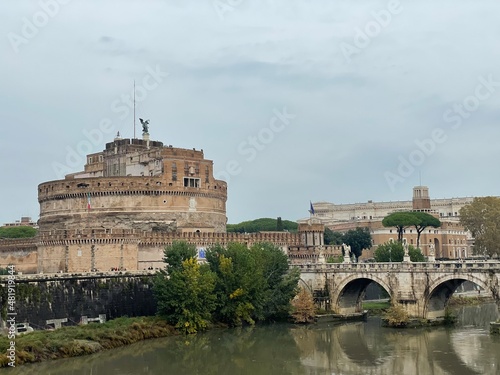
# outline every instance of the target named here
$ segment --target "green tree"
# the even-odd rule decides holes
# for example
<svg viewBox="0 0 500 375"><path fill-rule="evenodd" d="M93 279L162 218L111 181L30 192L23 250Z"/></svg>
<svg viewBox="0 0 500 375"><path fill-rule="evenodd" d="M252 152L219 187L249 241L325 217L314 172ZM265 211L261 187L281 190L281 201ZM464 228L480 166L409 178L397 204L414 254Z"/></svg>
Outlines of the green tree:
<svg viewBox="0 0 500 375"><path fill-rule="evenodd" d="M417 232L417 248L420 248L420 237L422 232L428 227L432 227L437 228L441 226L440 220L432 215L424 212L415 211L411 213L419 220L414 225Z"/></svg>
<svg viewBox="0 0 500 375"><path fill-rule="evenodd" d="M483 197L479 198L474 198L473 202L463 207L460 211L460 221L464 228L470 231L475 240L474 253L480 255L500 255L500 198L494 197Z"/></svg>
<svg viewBox="0 0 500 375"><path fill-rule="evenodd" d="M252 233L264 231L275 231L277 228L277 219L267 218L262 218L250 221L246 221L236 224L227 224L226 228L227 232L248 233ZM283 230L291 232L296 232L298 228L298 224L296 222L287 220L282 220Z"/></svg>
<svg viewBox="0 0 500 375"><path fill-rule="evenodd" d="M414 212L394 212L385 217L382 221L382 225L385 227L396 227L398 235L398 242L402 243L404 229L408 227L413 226L419 225L419 220L414 214Z"/></svg>
<svg viewBox="0 0 500 375"><path fill-rule="evenodd" d="M376 262L402 262L404 255L404 249L402 244L398 242L390 242L378 245L374 252L374 258Z"/></svg>
<svg viewBox="0 0 500 375"><path fill-rule="evenodd" d="M188 259L195 258L197 254L196 246L194 244L190 244L184 241L174 241L172 245L165 248L164 253L164 257L163 259L166 264L166 270L168 274L169 274L175 270L180 270L182 267L182 262Z"/></svg>
<svg viewBox="0 0 500 375"><path fill-rule="evenodd" d="M3 238L28 238L35 237L37 233L37 229L34 228L30 226L15 226L11 227L0 227L0 239Z"/></svg>
<svg viewBox="0 0 500 375"><path fill-rule="evenodd" d="M289 315L291 311L291 301L297 293L298 282L300 278L300 270L296 267L290 269L287 255L277 246L271 243L256 243L249 250L257 256L257 262L262 267L264 280L264 302L260 311L256 311L260 313L259 318L267 321L272 320L279 320L286 319Z"/></svg>
<svg viewBox="0 0 500 375"><path fill-rule="evenodd" d="M402 243L396 242L390 242L378 245L374 253L374 258L376 262L402 262L404 257L404 248ZM408 250L411 262L424 262L425 258L421 251L417 249L410 244Z"/></svg>
<svg viewBox="0 0 500 375"><path fill-rule="evenodd" d="M324 236L324 241L326 245L340 245L344 242L343 238L343 234L340 232L333 231L329 228L325 227Z"/></svg>
<svg viewBox="0 0 500 375"><path fill-rule="evenodd" d="M206 256L211 269L217 276L214 293L215 292L217 303L215 314L215 320L232 325L240 325L244 322L254 324L254 313L256 308L255 304L262 300L261 292L263 288L263 281L262 269L259 269L254 257L245 245L240 243L229 243L226 248L220 245L216 245L208 249Z"/></svg>
<svg viewBox="0 0 500 375"><path fill-rule="evenodd" d="M278 217L277 220L276 231L282 231L284 230L283 223L281 217Z"/></svg>
<svg viewBox="0 0 500 375"><path fill-rule="evenodd" d="M212 270L217 276L215 291L217 298L217 307L215 313L216 320L233 325L240 325L246 322L252 324L258 320L268 320L281 319L287 317L291 310L290 300L295 296L300 273L297 269L289 269L287 256L278 247L268 243L262 243L254 244L249 250L244 244L236 243L230 243L225 247L218 245L211 247L207 252L207 259Z"/></svg>
<svg viewBox="0 0 500 375"><path fill-rule="evenodd" d="M174 268L170 266L170 271L167 278L165 271L160 271L156 276L154 284L154 292L158 307L158 314L162 316L179 330L187 334L194 333L206 329L211 321L212 313L215 308L215 297L214 293L215 281L215 274L210 271L208 265L199 265L196 258L192 257L182 261L179 267Z"/></svg>
<svg viewBox="0 0 500 375"><path fill-rule="evenodd" d="M343 238L344 243L350 246L353 254L358 258L362 255L362 250L365 249L371 248L372 244L371 234L369 229L365 227L363 228L359 227L353 230L350 230L344 233Z"/></svg>
<svg viewBox="0 0 500 375"><path fill-rule="evenodd" d="M419 248L414 248L413 246L409 245L409 249L408 250L411 262L425 262L426 260L425 256L423 254Z"/></svg>

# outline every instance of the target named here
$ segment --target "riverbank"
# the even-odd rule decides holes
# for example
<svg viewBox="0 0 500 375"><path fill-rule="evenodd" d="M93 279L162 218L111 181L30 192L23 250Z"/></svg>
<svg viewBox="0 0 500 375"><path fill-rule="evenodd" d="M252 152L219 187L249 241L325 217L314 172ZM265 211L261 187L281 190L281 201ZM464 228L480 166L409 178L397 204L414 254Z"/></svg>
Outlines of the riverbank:
<svg viewBox="0 0 500 375"><path fill-rule="evenodd" d="M118 318L102 324L92 324L81 326L64 327L53 331L35 331L28 334L20 335L15 338L16 366L28 363L33 363L47 360L81 356L127 345L143 340L170 336L179 334L174 327L157 317L139 317L135 318ZM10 341L7 336L1 335L0 340L0 367L8 367L10 360L7 356L10 345Z"/></svg>

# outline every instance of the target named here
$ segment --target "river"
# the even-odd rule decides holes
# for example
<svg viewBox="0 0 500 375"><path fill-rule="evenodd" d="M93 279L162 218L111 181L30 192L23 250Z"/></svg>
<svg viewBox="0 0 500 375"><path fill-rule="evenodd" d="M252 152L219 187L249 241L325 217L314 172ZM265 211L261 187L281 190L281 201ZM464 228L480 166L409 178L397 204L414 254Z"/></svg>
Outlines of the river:
<svg viewBox="0 0 500 375"><path fill-rule="evenodd" d="M381 327L380 318L370 317L368 321L337 325L296 326L281 324L212 331L194 336L172 337L141 342L129 346L84 357L59 360L41 364L21 366L5 372L14 375L155 375L163 374L238 375L290 374L297 375L316 375L323 374L340 375L355 374L454 375L483 374L500 375L500 337L489 334L488 323L500 317L495 303L457 308L455 312L459 320L454 328L437 327L422 329L393 329Z"/></svg>

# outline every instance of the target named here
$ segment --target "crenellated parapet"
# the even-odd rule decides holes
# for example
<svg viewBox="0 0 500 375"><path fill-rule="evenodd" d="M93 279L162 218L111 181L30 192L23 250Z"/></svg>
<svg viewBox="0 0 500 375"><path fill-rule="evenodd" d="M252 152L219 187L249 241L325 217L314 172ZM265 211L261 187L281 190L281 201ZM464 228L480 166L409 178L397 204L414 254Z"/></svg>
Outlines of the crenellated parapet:
<svg viewBox="0 0 500 375"><path fill-rule="evenodd" d="M55 241L78 240L121 240L128 239L135 240L140 238L145 235L146 232L129 229L104 229L83 229L61 230L44 231L39 233L38 238L40 243L51 243Z"/></svg>
<svg viewBox="0 0 500 375"><path fill-rule="evenodd" d="M197 232L150 232L127 229L74 229L72 230L55 230L40 233L37 242L44 245L58 243L65 243L69 241L87 243L110 243L126 241L136 241L142 245L161 244L167 245L177 241L184 241L197 244L214 244L218 243L223 244L234 242L250 244L262 242L269 242L281 246L296 246L300 245L300 234L296 233L282 232L237 233Z"/></svg>
<svg viewBox="0 0 500 375"><path fill-rule="evenodd" d="M201 232L199 233L187 232L175 234L149 233L141 240L141 246L149 246L155 244L160 244L169 245L176 241L184 241L202 246L207 246L215 244L220 244L225 245L233 242L244 243L250 246L255 243L270 242L278 246L283 246L298 245L300 242L300 237L297 233L279 232L242 233L223 233Z"/></svg>
<svg viewBox="0 0 500 375"><path fill-rule="evenodd" d="M44 246L73 245L102 245L125 244L136 244L140 243L140 239L136 238L101 238L98 237L94 238L85 238L77 239L79 238L67 239L52 239L44 241L40 241L37 245Z"/></svg>
<svg viewBox="0 0 500 375"><path fill-rule="evenodd" d="M20 238L18 239L0 239L0 251L4 249L13 248L19 248L36 247L37 242L36 238Z"/></svg>
<svg viewBox="0 0 500 375"><path fill-rule="evenodd" d="M177 241L185 241L199 248L207 248L216 244L225 245L234 242L251 246L257 243L270 242L288 252L288 247L301 245L301 237L299 233L277 232L243 233L191 232L156 232L127 229L99 228L101 229L61 229L46 231L40 231L35 238L27 239L0 240L0 267L5 267L10 264L16 265L18 271L25 273L32 273L101 272L116 269L133 271L164 267L163 254L165 247Z"/></svg>
<svg viewBox="0 0 500 375"><path fill-rule="evenodd" d="M300 237L298 233L282 232L235 233L199 232L150 232L131 229L104 229L88 229L56 230L40 232L38 241L43 242L86 239L114 239L133 238L138 239L143 243L155 242L170 243L174 241L185 241L192 242L207 241L212 243L249 242L253 243L260 242L271 242L276 244L291 245L300 245Z"/></svg>

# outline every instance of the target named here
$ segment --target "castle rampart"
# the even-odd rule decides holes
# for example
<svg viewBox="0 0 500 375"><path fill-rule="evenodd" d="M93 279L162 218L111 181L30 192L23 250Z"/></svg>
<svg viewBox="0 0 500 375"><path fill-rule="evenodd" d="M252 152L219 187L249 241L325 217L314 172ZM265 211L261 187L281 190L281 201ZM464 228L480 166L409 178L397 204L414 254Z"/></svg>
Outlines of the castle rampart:
<svg viewBox="0 0 500 375"><path fill-rule="evenodd" d="M270 242L280 247L287 253L290 246L300 246L302 234L283 232L240 233L195 232L152 232L128 229L99 229L80 229L56 230L41 232L36 238L19 240L0 240L0 267L5 267L10 264L15 264L17 270L26 273L40 272L44 273L106 271L112 269L143 270L150 268L164 268L163 257L165 247L172 244L176 241L185 241L199 248L207 248L216 244L226 245L232 242L243 243L249 246L263 242Z"/></svg>
<svg viewBox="0 0 500 375"><path fill-rule="evenodd" d="M0 268L4 268L11 264L16 264L16 272L29 273L33 273L37 272L38 266L38 250L36 238L30 238L26 239L23 238L19 239L0 239Z"/></svg>

